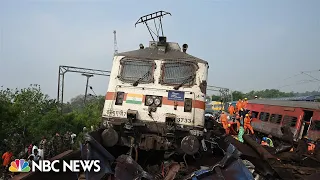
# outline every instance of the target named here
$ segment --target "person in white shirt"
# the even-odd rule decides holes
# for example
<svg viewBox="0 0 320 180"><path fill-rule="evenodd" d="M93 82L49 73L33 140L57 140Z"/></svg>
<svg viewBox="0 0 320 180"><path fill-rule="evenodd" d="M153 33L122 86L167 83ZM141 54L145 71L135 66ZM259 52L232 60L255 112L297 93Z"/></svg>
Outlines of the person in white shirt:
<svg viewBox="0 0 320 180"><path fill-rule="evenodd" d="M35 144L32 148L32 153L33 155L36 148L38 152L38 148Z"/></svg>
<svg viewBox="0 0 320 180"><path fill-rule="evenodd" d="M74 139L76 136L76 134L72 133L71 136L71 144L74 144Z"/></svg>
<svg viewBox="0 0 320 180"><path fill-rule="evenodd" d="M34 151L32 152L35 152L28 157L28 162L31 163L32 163L32 161L36 162L37 164L41 158L41 157L38 153L38 149L34 149Z"/></svg>
<svg viewBox="0 0 320 180"><path fill-rule="evenodd" d="M44 156L46 149L46 137L43 137L39 144L39 150L38 148L39 154L43 160L45 157Z"/></svg>

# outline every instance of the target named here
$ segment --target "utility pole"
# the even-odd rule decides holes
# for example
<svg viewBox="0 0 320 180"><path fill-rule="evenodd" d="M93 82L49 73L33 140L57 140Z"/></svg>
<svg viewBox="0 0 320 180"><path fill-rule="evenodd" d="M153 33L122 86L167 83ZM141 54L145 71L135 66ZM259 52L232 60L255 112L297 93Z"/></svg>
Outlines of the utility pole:
<svg viewBox="0 0 320 180"><path fill-rule="evenodd" d="M89 79L90 77L94 77L93 76L92 74L82 74L82 75L87 77L86 86L84 100L84 105L86 102L87 94Z"/></svg>
<svg viewBox="0 0 320 180"><path fill-rule="evenodd" d="M116 30L113 31L114 37L114 55L118 54L117 40L116 35Z"/></svg>

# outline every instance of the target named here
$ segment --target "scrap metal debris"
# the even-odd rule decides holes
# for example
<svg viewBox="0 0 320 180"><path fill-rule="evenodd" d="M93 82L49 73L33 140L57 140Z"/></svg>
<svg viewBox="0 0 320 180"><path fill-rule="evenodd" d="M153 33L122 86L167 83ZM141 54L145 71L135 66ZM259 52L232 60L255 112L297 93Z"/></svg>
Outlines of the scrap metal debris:
<svg viewBox="0 0 320 180"><path fill-rule="evenodd" d="M183 180L197 180L226 179L230 180L243 179L254 179L258 180L271 179L312 179L320 177L320 162L315 158L305 155L299 164L285 162L281 161L274 149L263 146L256 142L255 138L249 135L243 135L244 142L242 143L237 140L230 135L223 134L219 123L213 122L210 129L206 129L204 136L205 138L199 141L195 140L193 136L186 137L182 143L183 150L186 154L182 156L172 152L160 153L158 151L145 151L134 148L134 153L127 153L132 151L133 147L122 150L116 147L110 148L109 143L114 144L114 142L103 142L101 135L103 129L85 135L86 143L81 146L81 155L78 159L101 159L103 171L98 173L92 172L82 174L78 177L84 176L89 180L96 180L100 179L105 180L127 180L129 179L168 180L178 179ZM51 179L46 174L37 172L31 173L27 176L16 176L15 179L19 177L24 180L35 179ZM154 153L159 153L149 160L148 157ZM60 174L60 180L68 175ZM104 136L111 132L104 132ZM72 159L76 159L73 155Z"/></svg>

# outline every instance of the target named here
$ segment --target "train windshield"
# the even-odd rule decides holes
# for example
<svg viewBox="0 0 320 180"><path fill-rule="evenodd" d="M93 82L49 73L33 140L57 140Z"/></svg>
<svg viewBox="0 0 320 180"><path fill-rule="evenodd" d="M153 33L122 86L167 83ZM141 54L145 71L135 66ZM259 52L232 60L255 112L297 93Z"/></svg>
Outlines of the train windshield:
<svg viewBox="0 0 320 180"><path fill-rule="evenodd" d="M183 85L189 86L193 85L194 81L195 78L189 78L196 74L196 69L195 65L191 63L171 62L169 63L165 63L163 64L162 73L162 84L175 85L179 85L183 83Z"/></svg>
<svg viewBox="0 0 320 180"><path fill-rule="evenodd" d="M151 83L153 80L153 75L155 63L152 61L134 60L130 60L126 59L128 60L122 60L121 63L122 66L120 76L121 80L125 82L135 82L139 79L139 83Z"/></svg>

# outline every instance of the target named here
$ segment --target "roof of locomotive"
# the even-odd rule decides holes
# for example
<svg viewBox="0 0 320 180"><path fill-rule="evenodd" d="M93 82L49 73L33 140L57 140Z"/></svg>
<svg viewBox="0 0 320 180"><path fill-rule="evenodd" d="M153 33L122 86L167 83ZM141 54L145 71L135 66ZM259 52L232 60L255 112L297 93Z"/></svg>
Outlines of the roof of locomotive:
<svg viewBox="0 0 320 180"><path fill-rule="evenodd" d="M175 49L168 46L166 49L165 53L161 52L159 52L158 48L151 47L147 47L143 49L140 49L126 52L122 52L116 55L119 56L124 56L128 58L145 59L153 60L162 59L166 60L183 61L188 62L188 61L208 64L208 62L199 58L193 56L189 54L185 53L180 50Z"/></svg>
<svg viewBox="0 0 320 180"><path fill-rule="evenodd" d="M248 103L256 104L260 104L276 106L293 107L299 108L314 109L319 110L320 108L320 102L315 102L301 101L297 101L279 100L258 99L256 100L249 100Z"/></svg>

